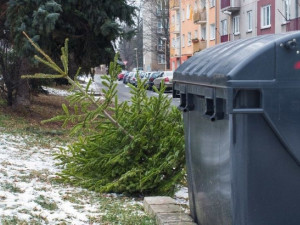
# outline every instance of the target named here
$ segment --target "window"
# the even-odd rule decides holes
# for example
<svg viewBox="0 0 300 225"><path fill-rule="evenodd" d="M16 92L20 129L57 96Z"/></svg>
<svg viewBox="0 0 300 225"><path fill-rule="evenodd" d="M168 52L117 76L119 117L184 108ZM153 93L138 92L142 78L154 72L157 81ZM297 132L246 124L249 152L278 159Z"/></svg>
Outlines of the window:
<svg viewBox="0 0 300 225"><path fill-rule="evenodd" d="M165 1L158 1L157 4L157 8L156 6L157 10L157 16L162 16L165 12L164 8L165 10L165 4L163 2Z"/></svg>
<svg viewBox="0 0 300 225"><path fill-rule="evenodd" d="M175 71L176 67L175 69L175 61L172 61L172 71Z"/></svg>
<svg viewBox="0 0 300 225"><path fill-rule="evenodd" d="M160 11L161 10L163 9L163 1L159 1L157 7Z"/></svg>
<svg viewBox="0 0 300 225"><path fill-rule="evenodd" d="M182 47L185 47L185 35L183 33L182 38Z"/></svg>
<svg viewBox="0 0 300 225"><path fill-rule="evenodd" d="M267 28L271 27L271 5L266 5L261 8L261 28Z"/></svg>
<svg viewBox="0 0 300 225"><path fill-rule="evenodd" d="M290 20L290 0L283 0L283 11L284 19L283 23L285 23Z"/></svg>
<svg viewBox="0 0 300 225"><path fill-rule="evenodd" d="M252 30L253 17L253 13L251 9L250 11L247 11L247 32L251 32Z"/></svg>
<svg viewBox="0 0 300 225"><path fill-rule="evenodd" d="M185 13L185 11L186 10L182 9L182 21L186 20L185 19L185 15L184 17Z"/></svg>
<svg viewBox="0 0 300 225"><path fill-rule="evenodd" d="M214 7L215 5L215 0L209 0L210 6L210 7Z"/></svg>
<svg viewBox="0 0 300 225"><path fill-rule="evenodd" d="M210 40L215 40L215 24L210 24Z"/></svg>
<svg viewBox="0 0 300 225"><path fill-rule="evenodd" d="M172 15L172 24L175 24L175 15Z"/></svg>
<svg viewBox="0 0 300 225"><path fill-rule="evenodd" d="M195 30L194 34L194 38L198 38L198 30Z"/></svg>
<svg viewBox="0 0 300 225"><path fill-rule="evenodd" d="M186 14L186 19L190 19L190 5L187 5Z"/></svg>
<svg viewBox="0 0 300 225"><path fill-rule="evenodd" d="M176 25L179 25L180 23L180 12L178 11L176 11Z"/></svg>
<svg viewBox="0 0 300 225"><path fill-rule="evenodd" d="M176 42L175 38L172 38L172 47L175 48L176 46Z"/></svg>
<svg viewBox="0 0 300 225"><path fill-rule="evenodd" d="M221 23L221 35L223 36L228 34L227 31L227 20L225 19L226 20L222 20Z"/></svg>
<svg viewBox="0 0 300 225"><path fill-rule="evenodd" d="M196 12L198 8L198 5L197 0L194 2L194 12Z"/></svg>
<svg viewBox="0 0 300 225"><path fill-rule="evenodd" d="M206 26L205 26L201 28L201 40L206 40Z"/></svg>
<svg viewBox="0 0 300 225"><path fill-rule="evenodd" d="M180 59L178 57L176 60L177 68L181 65Z"/></svg>
<svg viewBox="0 0 300 225"><path fill-rule="evenodd" d="M158 64L165 64L166 62L165 58L165 54L158 54Z"/></svg>
<svg viewBox="0 0 300 225"><path fill-rule="evenodd" d="M176 46L174 47L179 48L180 46L179 47L180 43L180 37L179 35L176 39Z"/></svg>
<svg viewBox="0 0 300 225"><path fill-rule="evenodd" d="M187 41L188 46L191 46L192 42L191 38L192 40L191 33L192 32L188 32L188 43Z"/></svg>
<svg viewBox="0 0 300 225"><path fill-rule="evenodd" d="M200 0L200 5L201 9L205 8L206 6L206 0Z"/></svg>
<svg viewBox="0 0 300 225"><path fill-rule="evenodd" d="M163 28L162 19L159 19L157 23L157 31L158 33L162 33L163 32Z"/></svg>
<svg viewBox="0 0 300 225"><path fill-rule="evenodd" d="M161 38L160 40L159 38L157 47L158 51L163 51L164 49L164 42Z"/></svg>
<svg viewBox="0 0 300 225"><path fill-rule="evenodd" d="M240 24L240 16L237 16L233 17L233 31L234 35L238 35L240 32L240 26L239 28Z"/></svg>

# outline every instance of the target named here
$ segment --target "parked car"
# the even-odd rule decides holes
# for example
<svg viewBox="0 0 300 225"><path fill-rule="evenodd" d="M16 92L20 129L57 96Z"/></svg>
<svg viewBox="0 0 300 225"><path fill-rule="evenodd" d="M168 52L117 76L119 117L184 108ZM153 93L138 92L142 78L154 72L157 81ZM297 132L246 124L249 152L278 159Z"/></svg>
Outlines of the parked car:
<svg viewBox="0 0 300 225"><path fill-rule="evenodd" d="M133 84L131 83L132 81L132 77L135 76L135 72L130 72L126 79L126 85L128 83Z"/></svg>
<svg viewBox="0 0 300 225"><path fill-rule="evenodd" d="M123 82L125 84L127 84L129 79L130 73L132 72L128 72L124 75Z"/></svg>
<svg viewBox="0 0 300 225"><path fill-rule="evenodd" d="M162 72L158 71L157 72L153 72L149 75L149 79L147 83L149 91L150 90L152 90L152 86L154 85L154 80L161 75Z"/></svg>
<svg viewBox="0 0 300 225"><path fill-rule="evenodd" d="M140 76L140 77L144 75L144 72L140 71L137 72L136 70L135 72L131 72L134 74L130 77L129 83L135 86L137 86L137 81L138 83L137 79L138 81L138 76Z"/></svg>
<svg viewBox="0 0 300 225"><path fill-rule="evenodd" d="M159 91L162 85L162 82L164 82L165 87L166 85L166 90L172 90L173 86L172 79L173 81L173 71L163 71L153 82L155 87L156 87Z"/></svg>
<svg viewBox="0 0 300 225"><path fill-rule="evenodd" d="M122 73L118 74L117 78L119 82L120 81L123 80L124 77L127 72L120 72Z"/></svg>
<svg viewBox="0 0 300 225"><path fill-rule="evenodd" d="M136 82L136 72L132 72L132 74L129 79L129 83L135 86Z"/></svg>
<svg viewBox="0 0 300 225"><path fill-rule="evenodd" d="M141 74L141 82L145 82L145 88L148 84L148 83L150 76L153 72L144 72L142 76Z"/></svg>

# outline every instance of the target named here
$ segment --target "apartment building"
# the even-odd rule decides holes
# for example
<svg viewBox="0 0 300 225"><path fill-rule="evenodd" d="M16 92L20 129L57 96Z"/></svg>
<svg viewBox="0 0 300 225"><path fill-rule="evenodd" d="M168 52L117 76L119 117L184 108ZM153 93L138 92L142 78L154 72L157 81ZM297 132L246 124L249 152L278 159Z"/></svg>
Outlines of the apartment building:
<svg viewBox="0 0 300 225"><path fill-rule="evenodd" d="M299 14L300 0L208 0L170 0L170 59L171 69L174 70L195 53L219 43L266 34L279 33L291 31L300 30L300 19Z"/></svg>
<svg viewBox="0 0 300 225"><path fill-rule="evenodd" d="M183 63L190 57L197 52L203 50L204 48L212 46L219 43L219 36L217 32L219 24L215 22L219 20L219 12L218 8L219 0L170 0L170 61L171 69L174 70Z"/></svg>
<svg viewBox="0 0 300 225"><path fill-rule="evenodd" d="M299 4L298 0L293 1L289 0L221 0L220 11L220 34L221 32L220 41L223 42L230 41L242 38L246 38L259 35L287 32L290 31L299 30L300 26L299 15Z"/></svg>

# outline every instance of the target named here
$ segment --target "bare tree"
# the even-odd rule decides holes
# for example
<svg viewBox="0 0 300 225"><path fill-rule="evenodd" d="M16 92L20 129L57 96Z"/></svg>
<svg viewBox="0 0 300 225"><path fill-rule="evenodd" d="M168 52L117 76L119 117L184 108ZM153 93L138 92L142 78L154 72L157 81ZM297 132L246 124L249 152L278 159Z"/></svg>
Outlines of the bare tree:
<svg viewBox="0 0 300 225"><path fill-rule="evenodd" d="M170 52L169 47L170 49L169 30L169 0L144 0L142 5L143 11L143 28L144 34L143 32L144 46L144 54L148 52L152 53L152 55L157 55L157 60L163 62L164 60L167 64L166 68L170 68L169 62L170 56ZM156 68L151 68L154 70Z"/></svg>
<svg viewBox="0 0 300 225"><path fill-rule="evenodd" d="M131 70L136 67L141 68L143 67L143 20L141 12L142 2L137 3L137 1L128 1L130 2L136 6L137 6L136 11L135 23L135 27L126 27L125 30L128 31L133 31L131 32L135 34L131 37L126 37L120 40L119 44L119 48L120 56L123 61L127 61L126 68L127 70Z"/></svg>

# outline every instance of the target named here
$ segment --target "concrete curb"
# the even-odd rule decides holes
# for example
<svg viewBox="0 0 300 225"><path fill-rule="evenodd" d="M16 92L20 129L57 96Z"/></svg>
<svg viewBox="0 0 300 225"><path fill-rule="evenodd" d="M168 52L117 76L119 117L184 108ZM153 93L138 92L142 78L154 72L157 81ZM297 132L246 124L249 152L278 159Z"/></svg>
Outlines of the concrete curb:
<svg viewBox="0 0 300 225"><path fill-rule="evenodd" d="M160 225L197 225L190 216L182 211L179 205L176 204L175 200L170 197L161 196L158 196L154 197L145 197L144 200L144 206L145 212L151 215L151 216L155 216L157 224Z"/></svg>

